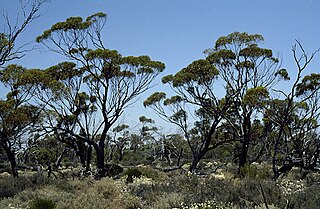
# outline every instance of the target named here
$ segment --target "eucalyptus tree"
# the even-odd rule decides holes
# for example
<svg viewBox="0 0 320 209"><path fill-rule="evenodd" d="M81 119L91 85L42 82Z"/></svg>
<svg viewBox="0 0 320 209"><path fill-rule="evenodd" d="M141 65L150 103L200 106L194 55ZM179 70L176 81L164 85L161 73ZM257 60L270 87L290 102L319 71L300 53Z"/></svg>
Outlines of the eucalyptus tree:
<svg viewBox="0 0 320 209"><path fill-rule="evenodd" d="M138 151L145 145L150 146L147 144L152 144L154 140L154 132L158 131L158 128L154 125L155 121L151 118L147 118L146 116L140 116L139 118L139 122L140 122L138 131L136 133L132 133L130 137L129 145L129 149L133 151L133 153L136 153Z"/></svg>
<svg viewBox="0 0 320 209"><path fill-rule="evenodd" d="M158 127L155 125L155 121L151 118L147 118L146 116L140 116L139 119L140 125L141 123L141 128L139 128L139 132L138 137L139 135L139 141L144 145L144 149L148 150L147 156L145 156L151 158L149 159L154 159L159 155L159 151L162 138L163 138L163 134L159 131Z"/></svg>
<svg viewBox="0 0 320 209"><path fill-rule="evenodd" d="M131 131L130 135L126 137L128 139L127 144L128 150L124 153L128 154L125 157L126 163L133 165L144 163L150 163L154 161L158 146L158 128L154 125L155 121L152 119L145 116L139 116L139 123L135 131Z"/></svg>
<svg viewBox="0 0 320 209"><path fill-rule="evenodd" d="M25 78L29 77L29 81L34 87L34 95L39 105L45 106L42 111L46 118L38 129L44 133L54 136L55 139L63 143L69 148L73 149L79 158L82 165L86 170L90 170L91 157L92 151L92 145L85 143L84 139L94 141L94 139L98 133L92 133L90 136L86 133L91 133L92 127L95 128L94 119L96 116L96 109L94 97L89 97L89 95L81 90L83 83L83 70L76 67L76 64L69 62L63 62L48 68L49 69L35 71L31 74L24 74ZM79 133L74 135L69 133Z"/></svg>
<svg viewBox="0 0 320 209"><path fill-rule="evenodd" d="M170 75L163 77L162 82L170 85L176 94L168 99L165 92L156 92L149 96L144 102L144 106L152 108L161 118L178 126L187 142L192 154L192 163L189 170L193 172L195 171L200 160L204 157L206 153L225 143L230 142L223 139L215 141L214 142L212 137L223 118L223 116L228 109L230 105L231 96L229 95L222 99L218 98L215 91L214 85L219 73L218 69L212 65L207 60L201 59L194 62L174 75ZM188 121L190 117L197 117L193 127L192 121ZM195 110L195 114L193 114L191 110ZM187 111L189 107L190 111Z"/></svg>
<svg viewBox="0 0 320 209"><path fill-rule="evenodd" d="M273 165L274 178L278 178L282 174L288 172L294 167L298 167L310 170L314 170L318 162L320 149L319 136L320 102L320 74L314 73L304 76L302 75L308 68L318 50L309 55L304 49L299 41L292 48L294 60L297 68L297 74L288 93L282 90L276 90L283 99L276 99L269 102L264 118L265 125L270 137L273 141L272 159ZM289 80L289 74L285 73L285 77Z"/></svg>
<svg viewBox="0 0 320 209"><path fill-rule="evenodd" d="M119 52L105 48L102 38L102 30L106 21L106 14L102 13L98 13L88 17L85 21L80 17L70 17L65 21L54 24L50 29L45 31L41 36L37 37L37 41L42 43L53 51L63 55L68 59L74 60L83 72L82 87L87 97L86 101L94 102L95 110L97 117L95 117L89 130L82 130L84 133L77 132L60 128L59 129L73 136L81 139L94 148L97 158L97 166L101 175L105 171L104 167L105 159L105 142L108 136L108 131L117 121L125 109L136 101L140 94L144 92L151 87L151 83L159 73L163 71L165 67L163 63L157 61L153 61L147 56L140 56L136 57L132 56L123 57ZM76 117L76 125L80 128L85 121ZM87 136L90 136L90 141Z"/></svg>
<svg viewBox="0 0 320 209"><path fill-rule="evenodd" d="M170 167L175 158L177 163L178 168L180 166L182 161L183 153L186 147L182 136L178 134L171 134L167 135L162 132L156 127L155 122L152 118L148 118L145 116L139 116L139 120L142 126L139 130L139 135L137 135L141 146L142 144L146 148L152 149L148 154L149 154L150 159L161 160L166 160Z"/></svg>
<svg viewBox="0 0 320 209"><path fill-rule="evenodd" d="M139 122L140 122L142 126L139 130L139 134L141 139L141 142L148 145L149 144L156 144L157 139L156 138L156 133L158 132L158 128L155 126L155 122L152 118L148 118L145 116L140 116L139 118Z"/></svg>
<svg viewBox="0 0 320 209"><path fill-rule="evenodd" d="M118 153L118 161L122 161L124 154L125 149L128 147L130 139L129 125L125 124L121 124L113 128L113 139L112 141L115 146L116 146ZM112 152L111 154L113 154Z"/></svg>
<svg viewBox="0 0 320 209"><path fill-rule="evenodd" d="M7 62L22 58L30 49L27 47L28 43L24 43L19 46L17 43L21 35L29 26L33 22L40 17L40 10L44 3L48 2L48 0L27 0L25 1L19 0L21 8L20 13L12 20L12 16L4 11L1 22L0 41L0 67L2 67L0 78L5 87L9 88L9 92L6 99L1 99L0 102L0 118L0 135L1 145L0 145L5 152L11 166L11 172L14 177L18 176L16 157L16 153L22 145L29 130L30 126L36 119L39 113L36 107L27 103L30 99L30 88L20 83L21 77L21 73L27 69L20 66L14 65L3 67ZM20 20L20 14L24 18ZM16 11L20 11L18 7Z"/></svg>
<svg viewBox="0 0 320 209"><path fill-rule="evenodd" d="M204 157L207 152L227 143L234 141L239 141L241 145L239 153L239 168L243 167L248 161L247 156L253 133L252 124L254 117L264 107L264 103L269 97L269 90L283 75L286 71L279 68L279 60L273 56L272 50L261 48L257 45L264 39L261 35L235 32L225 36L220 37L215 43L215 47L204 51L207 55L206 59L202 59L195 61L175 74L166 76L162 80L163 83L168 83L176 94L172 98L167 98L165 92L157 92L151 95L143 104L152 108L163 118L168 121L177 125L182 130L192 152L193 160L190 170L194 171L199 161ZM214 140L214 135L217 129L221 126L222 122L227 122L236 136L236 139L227 139L221 138ZM195 120L193 124L190 121L190 113ZM224 85L224 89L218 88L220 84ZM172 114L167 113L168 109Z"/></svg>
<svg viewBox="0 0 320 209"><path fill-rule="evenodd" d="M67 159L71 161L72 157L74 154L71 149L64 144L56 140L55 136L44 135L46 136L39 138L38 138L32 141L29 145L28 149L24 154L23 159L25 164L28 165L36 165L49 166L54 169L58 168L62 165L60 164Z"/></svg>
<svg viewBox="0 0 320 209"><path fill-rule="evenodd" d="M187 143L183 136L180 134L175 134L177 133L173 134L166 135L164 142L164 147L165 145L164 151L164 155L169 165L172 163L171 160L174 162L177 168L181 168L187 161L190 157L190 151Z"/></svg>
<svg viewBox="0 0 320 209"><path fill-rule="evenodd" d="M23 75L28 69L15 65L10 65L1 70L0 71L0 80L9 90L9 92L6 99L0 99L0 146L5 152L8 160L11 166L11 173L14 177L18 177L16 157L17 152L25 147L32 134L32 131L35 125L39 122L40 118L41 108L32 104L33 87L27 83Z"/></svg>
<svg viewBox="0 0 320 209"><path fill-rule="evenodd" d="M220 37L216 42L214 48L206 50L208 61L219 70L219 75L225 84L225 87L228 93L234 95L231 102L233 106L225 113L224 118L231 126L232 130L240 141L241 146L239 152L239 169L249 163L248 158L248 154L249 148L252 143L255 130L254 131L252 125L254 118L264 111L265 105L269 98L269 93L272 87L282 79L286 79L286 70L280 68L280 63L278 58L274 57L271 49L261 48L258 44L264 40L262 36L258 34L251 34L235 32L225 36Z"/></svg>

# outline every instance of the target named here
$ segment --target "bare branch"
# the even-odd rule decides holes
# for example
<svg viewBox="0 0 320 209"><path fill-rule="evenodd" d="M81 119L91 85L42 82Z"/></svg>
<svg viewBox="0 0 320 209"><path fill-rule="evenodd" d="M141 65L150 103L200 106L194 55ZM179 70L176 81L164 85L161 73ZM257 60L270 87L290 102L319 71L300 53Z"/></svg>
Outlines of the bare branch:
<svg viewBox="0 0 320 209"><path fill-rule="evenodd" d="M2 33L0 33L0 66L4 65L6 62L22 58L25 54L25 53L33 49L26 49L27 43L20 46L16 46L16 42L21 35L27 28L32 22L40 17L40 9L44 4L50 0L28 0L26 1L20 0L20 4L24 19L19 24L19 15L17 15L15 23L11 22L8 14L4 14L3 16L6 26L5 25Z"/></svg>

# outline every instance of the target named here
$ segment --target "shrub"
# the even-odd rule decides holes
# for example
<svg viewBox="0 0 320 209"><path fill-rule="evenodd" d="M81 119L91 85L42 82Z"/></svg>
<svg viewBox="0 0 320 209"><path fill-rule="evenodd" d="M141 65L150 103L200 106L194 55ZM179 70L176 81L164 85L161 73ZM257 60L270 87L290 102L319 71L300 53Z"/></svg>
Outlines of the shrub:
<svg viewBox="0 0 320 209"><path fill-rule="evenodd" d="M263 164L260 165L256 164L246 164L244 167L240 168L240 175L247 178L256 179L260 179L260 180L264 179L268 179L272 176L270 168L267 165Z"/></svg>
<svg viewBox="0 0 320 209"><path fill-rule="evenodd" d="M29 205L30 209L52 209L56 208L56 204L51 200L39 198L36 198L36 199L30 202Z"/></svg>
<svg viewBox="0 0 320 209"><path fill-rule="evenodd" d="M72 181L68 187L64 190L59 188L54 184L45 186L35 189L27 189L14 196L14 198L3 199L0 203L0 208L8 209L13 207L16 208L49 208L54 204L56 209L86 209L90 208L99 209L132 209L141 208L140 199L130 194L126 190L126 186L124 182L118 181L117 182L109 178L103 178L98 181L87 179ZM70 189L71 185L74 189Z"/></svg>
<svg viewBox="0 0 320 209"><path fill-rule="evenodd" d="M318 172L310 172L306 177L305 179L308 185L313 185L314 183L318 184L319 181L320 183L320 173Z"/></svg>
<svg viewBox="0 0 320 209"><path fill-rule="evenodd" d="M142 174L141 171L137 168L131 168L127 169L124 173L124 175L128 175L127 176L126 182L128 183L132 183L133 182L133 178L135 177L139 177L143 175Z"/></svg>
<svg viewBox="0 0 320 209"><path fill-rule="evenodd" d="M234 209L238 208L231 203L225 203L214 200L210 200L212 201L207 201L199 203L192 203L191 205L187 205L184 203L181 204L182 208L183 209Z"/></svg>
<svg viewBox="0 0 320 209"><path fill-rule="evenodd" d="M273 175L271 166L265 163L262 163L257 166L258 169L257 178L261 180L265 180L270 179Z"/></svg>
<svg viewBox="0 0 320 209"><path fill-rule="evenodd" d="M65 203L63 208L74 209L88 209L86 208L103 209L107 208L110 209L132 209L141 207L139 198L133 196L124 190L120 190L119 187L124 188L126 185L117 185L114 180L107 178L103 178L102 180L96 181L89 187L85 187L80 190L74 199L70 199Z"/></svg>
<svg viewBox="0 0 320 209"><path fill-rule="evenodd" d="M138 169L141 173L144 176L152 179L159 182L162 181L160 182L167 180L168 178L168 177L164 172L154 169L150 166L140 166L142 167L138 167Z"/></svg>
<svg viewBox="0 0 320 209"><path fill-rule="evenodd" d="M246 165L240 168L240 175L248 178L256 178L258 172L257 171L257 167L254 165L246 164Z"/></svg>
<svg viewBox="0 0 320 209"><path fill-rule="evenodd" d="M0 165L0 173L4 173L5 172L10 173L11 172L11 168L9 163L3 162L1 162Z"/></svg>
<svg viewBox="0 0 320 209"><path fill-rule="evenodd" d="M163 194L158 196L157 200L153 202L152 207L152 208L157 209L165 209L180 208L181 204L184 200L184 198L183 194L177 193L166 193L168 194Z"/></svg>
<svg viewBox="0 0 320 209"><path fill-rule="evenodd" d="M243 179L238 185L227 184L224 188L223 193L220 193L218 199L224 202L231 202L241 207L252 207L252 204L259 205L263 205L264 201L263 196L263 192L269 205L273 204L277 206L282 207L286 200L282 196L281 190L276 184L276 183L270 180L264 181L257 180L251 179Z"/></svg>
<svg viewBox="0 0 320 209"><path fill-rule="evenodd" d="M22 176L18 178L14 178L10 176L6 176L8 177L1 178L0 181L0 198L5 198L12 197L22 191L28 188L34 188L35 186L32 181L30 177Z"/></svg>
<svg viewBox="0 0 320 209"><path fill-rule="evenodd" d="M235 180L225 180L214 178L204 178L194 175L181 175L174 178L172 184L173 191L178 193L183 194L184 202L187 206L191 206L193 203L216 202L221 202L232 205L236 207L249 208L254 206L251 205L263 205L264 202L260 185L261 184L265 196L269 205L283 206L285 204L285 200L282 196L280 188L272 181L262 181L248 178Z"/></svg>
<svg viewBox="0 0 320 209"><path fill-rule="evenodd" d="M0 197L1 199L4 198L12 197L13 196L19 192L20 192L19 188L16 187L12 179L8 178L9 179L1 179L0 182Z"/></svg>
<svg viewBox="0 0 320 209"><path fill-rule="evenodd" d="M65 209L68 207L62 207L63 204L69 200L75 198L75 195L68 193L57 188L53 186L42 186L42 187L35 189L27 189L19 193L12 198L6 198L1 201L0 202L0 208L11 208L7 206L13 205L11 206L20 206L18 207L13 207L16 208L30 208L31 206L34 208L46 208L53 204L50 203L51 201L57 206L53 208L58 208L60 209L65 208Z"/></svg>
<svg viewBox="0 0 320 209"><path fill-rule="evenodd" d="M155 158L152 156L147 156L145 157L146 161L146 164L153 164L151 163L155 161Z"/></svg>
<svg viewBox="0 0 320 209"><path fill-rule="evenodd" d="M123 168L120 166L116 164L107 164L106 167L107 171L107 175L110 177L118 176L119 175L123 172Z"/></svg>
<svg viewBox="0 0 320 209"><path fill-rule="evenodd" d="M151 179L144 177L139 177L141 178L136 178L132 181L134 182L127 185L128 190L130 193L131 194L140 198L145 202L148 204L150 204L154 203L157 199L163 192L159 188L159 184L153 184L152 179Z"/></svg>
<svg viewBox="0 0 320 209"><path fill-rule="evenodd" d="M140 150L137 150L137 152L125 152L124 157L123 155L123 160L120 162L124 165L129 166L135 166L141 164L149 164L151 159L148 160L144 155L144 152Z"/></svg>
<svg viewBox="0 0 320 209"><path fill-rule="evenodd" d="M55 186L58 190L70 193L73 193L75 189L73 185L68 181L64 179L59 179L55 181L51 184L54 186Z"/></svg>
<svg viewBox="0 0 320 209"><path fill-rule="evenodd" d="M297 192L289 196L289 200L288 207L286 208L293 209L298 209L302 208L315 209L319 208L320 202L320 190L319 185L314 185L307 188L300 192Z"/></svg>

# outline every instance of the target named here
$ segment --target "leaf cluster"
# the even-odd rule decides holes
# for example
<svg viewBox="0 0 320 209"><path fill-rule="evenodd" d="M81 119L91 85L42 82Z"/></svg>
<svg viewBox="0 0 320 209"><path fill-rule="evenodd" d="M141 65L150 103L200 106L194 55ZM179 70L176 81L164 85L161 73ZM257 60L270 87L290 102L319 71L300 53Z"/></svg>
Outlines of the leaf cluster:
<svg viewBox="0 0 320 209"><path fill-rule="evenodd" d="M98 19L101 19L106 18L107 15L103 13L96 13L96 14L89 16L84 22L83 19L80 17L71 17L67 19L67 20L63 22L59 22L53 25L52 26L51 28L45 31L44 32L44 33L36 38L36 41L39 43L47 39L51 36L53 32L63 31L65 32L74 30L77 31L84 30L90 28L94 22L98 21Z"/></svg>
<svg viewBox="0 0 320 209"><path fill-rule="evenodd" d="M269 93L267 89L265 87L259 86L259 87L248 89L243 99L244 103L248 105L253 107L256 106L263 106L264 102L268 97L269 99Z"/></svg>
<svg viewBox="0 0 320 209"><path fill-rule="evenodd" d="M218 69L211 65L210 62L204 59L203 59L198 60L193 62L185 68L178 72L174 75L170 75L163 77L162 82L165 83L172 83L173 88L174 87L178 87L192 82L196 82L199 86L200 85L211 82L216 78L219 73Z"/></svg>
<svg viewBox="0 0 320 209"><path fill-rule="evenodd" d="M145 107L153 105L153 104L157 103L166 98L166 94L163 92L156 92L154 93L147 98L143 103L143 104Z"/></svg>
<svg viewBox="0 0 320 209"><path fill-rule="evenodd" d="M320 74L312 73L312 74L305 76L302 80L297 86L296 91L296 95L298 96L302 96L304 94L312 92L319 89L320 87Z"/></svg>
<svg viewBox="0 0 320 209"><path fill-rule="evenodd" d="M234 32L226 36L222 36L218 38L215 44L215 49L217 50L225 48L228 45L242 45L249 46L257 43L264 40L262 35L258 34L249 34L245 32L242 33L238 32Z"/></svg>

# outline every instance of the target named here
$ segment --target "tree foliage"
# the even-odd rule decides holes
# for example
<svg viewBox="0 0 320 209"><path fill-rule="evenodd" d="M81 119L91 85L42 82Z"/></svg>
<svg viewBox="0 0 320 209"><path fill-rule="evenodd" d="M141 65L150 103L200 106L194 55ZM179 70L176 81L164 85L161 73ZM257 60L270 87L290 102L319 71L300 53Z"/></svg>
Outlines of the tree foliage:
<svg viewBox="0 0 320 209"><path fill-rule="evenodd" d="M123 57L119 52L105 48L101 36L101 32L106 20L106 15L102 13L98 13L88 17L85 21L80 17L70 17L65 21L54 24L50 29L45 31L41 36L37 37L37 42L41 42L53 51L64 55L68 58L78 63L77 71L67 71L68 79L77 77L79 86L72 97L62 94L56 102L59 103L67 104L67 109L72 110L74 106L78 108L66 114L65 110L52 107L59 115L65 115L62 117L71 119L73 128L69 129L63 128L61 122L53 126L61 132L64 132L89 144L89 146L93 146L96 152L98 168L102 171L104 170L104 158L105 142L108 138L107 134L110 129L117 121L127 107L134 103L139 95L151 87L151 83L159 73L163 71L165 67L163 63L151 60L149 56L131 56ZM86 86L88 92L80 92L81 86ZM94 109L94 115L89 116L86 112ZM70 69L71 64L65 66ZM50 68L46 71L50 73Z"/></svg>
<svg viewBox="0 0 320 209"><path fill-rule="evenodd" d="M5 151L11 166L11 172L14 177L18 176L16 160L16 153L28 142L28 138L32 133L36 126L35 125L41 118L41 107L32 104L32 95L33 89L31 85L27 85L23 82L19 82L23 79L23 76L28 70L20 66L14 65L10 65L0 71L0 81L4 83L4 85L10 89L6 99L0 99L0 146Z"/></svg>

